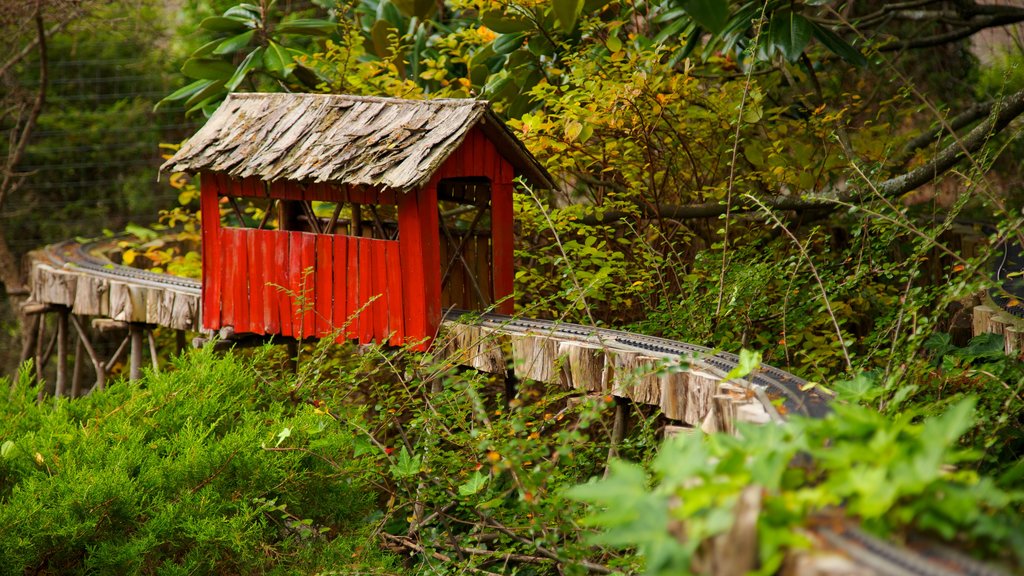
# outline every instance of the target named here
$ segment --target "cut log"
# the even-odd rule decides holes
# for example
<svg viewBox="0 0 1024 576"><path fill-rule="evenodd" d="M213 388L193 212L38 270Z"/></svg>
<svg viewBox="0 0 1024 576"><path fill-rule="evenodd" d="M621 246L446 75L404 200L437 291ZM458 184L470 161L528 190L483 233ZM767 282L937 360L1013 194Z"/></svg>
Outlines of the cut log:
<svg viewBox="0 0 1024 576"><path fill-rule="evenodd" d="M983 305L974 306L972 321L972 332L975 337L987 332L989 320L995 312L991 307Z"/></svg>
<svg viewBox="0 0 1024 576"><path fill-rule="evenodd" d="M76 284L76 292L73 307L73 313L82 316L106 316L109 312L109 282L102 279L90 277L81 277Z"/></svg>
<svg viewBox="0 0 1024 576"><path fill-rule="evenodd" d="M684 420L689 374L685 372L668 372L660 377L661 390L660 399L661 401L660 406L663 414L668 418L674 420Z"/></svg>
<svg viewBox="0 0 1024 576"><path fill-rule="evenodd" d="M610 379L609 369L607 365L605 351L597 346L576 342L560 342L558 353L559 357L564 357L563 371L565 380L570 388L590 392L607 392L607 386Z"/></svg>
<svg viewBox="0 0 1024 576"><path fill-rule="evenodd" d="M1007 327L1004 333L1004 349L1006 354L1010 356L1017 356L1024 352L1024 331L1011 326L1012 327Z"/></svg>
<svg viewBox="0 0 1024 576"><path fill-rule="evenodd" d="M706 374L697 372L689 372L688 377L685 404L681 421L694 427L702 424L707 414L711 411L712 399L717 389L718 381Z"/></svg>
<svg viewBox="0 0 1024 576"><path fill-rule="evenodd" d="M562 373L558 365L558 342L552 338L544 336L528 335L513 335L511 339L512 355L517 376L522 379L529 379L539 382L554 384L562 383Z"/></svg>

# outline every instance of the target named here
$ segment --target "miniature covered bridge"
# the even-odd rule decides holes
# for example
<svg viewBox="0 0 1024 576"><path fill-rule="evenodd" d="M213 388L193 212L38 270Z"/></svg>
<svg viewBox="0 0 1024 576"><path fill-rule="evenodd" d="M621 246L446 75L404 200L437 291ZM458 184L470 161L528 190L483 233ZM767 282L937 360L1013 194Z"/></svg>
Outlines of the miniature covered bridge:
<svg viewBox="0 0 1024 576"><path fill-rule="evenodd" d="M161 169L199 174L201 182L203 280L201 321L205 329L302 338L339 334L339 338L396 345L427 340L435 334L446 308L512 312L513 254L512 184L517 175L540 187L552 186L548 175L483 100L418 101L336 95L286 94L232 94L206 123Z"/></svg>

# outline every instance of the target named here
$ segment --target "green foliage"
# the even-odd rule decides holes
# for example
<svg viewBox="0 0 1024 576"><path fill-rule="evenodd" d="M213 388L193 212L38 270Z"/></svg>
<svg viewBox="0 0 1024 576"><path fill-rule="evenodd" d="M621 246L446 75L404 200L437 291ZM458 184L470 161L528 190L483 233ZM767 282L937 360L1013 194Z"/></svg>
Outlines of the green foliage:
<svg viewBox="0 0 1024 576"><path fill-rule="evenodd" d="M889 535L906 530L928 533L947 539L958 538L981 558L1024 562L1024 541L1018 529L1024 512L1024 491L1000 488L991 477L980 476L966 467L977 459L977 453L958 448L958 438L972 426L974 399L966 398L951 405L945 414L921 418L911 412L891 419L872 410L852 405L837 405L833 414L822 420L793 419L784 427L741 428L741 438L713 434L702 441L683 435L665 443L649 467L654 485L648 483L648 468L622 461L613 466L608 477L575 487L567 495L592 505L586 524L599 529L592 541L620 548L637 548L648 574L689 574L701 543L730 529L738 496L748 485L761 488L761 512L757 520L761 573L775 573L788 547L808 545L800 530L811 516L842 507L874 533Z"/></svg>
<svg viewBox="0 0 1024 576"><path fill-rule="evenodd" d="M289 88L308 91L315 90L321 81L312 70L303 63L315 39L333 34L337 25L330 20L304 17L302 13L281 12L274 7L274 3L258 5L243 2L230 7L219 16L206 17L198 25L216 38L195 50L182 66L181 72L193 81L168 95L159 104L182 101L189 114L201 111L210 114L225 96L248 81L250 87L258 87L256 76L262 76L262 82L278 83Z"/></svg>
<svg viewBox="0 0 1024 576"><path fill-rule="evenodd" d="M64 573L288 573L346 569L350 571L387 569L392 562L368 543L366 516L374 507L375 494L367 485L367 471L355 463L356 438L324 411L281 395L253 367L268 360L265 353L248 360L199 352L176 359L172 371L149 375L137 384L121 382L85 398L38 406L27 373L0 406L0 521L5 527L0 536L0 553L4 571L41 570Z"/></svg>

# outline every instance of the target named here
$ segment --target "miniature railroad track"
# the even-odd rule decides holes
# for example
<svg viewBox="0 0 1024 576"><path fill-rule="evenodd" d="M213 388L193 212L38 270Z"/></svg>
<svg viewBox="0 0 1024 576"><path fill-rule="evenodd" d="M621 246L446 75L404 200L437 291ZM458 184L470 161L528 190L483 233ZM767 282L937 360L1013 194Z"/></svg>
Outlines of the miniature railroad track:
<svg viewBox="0 0 1024 576"><path fill-rule="evenodd" d="M546 320L520 318L490 313L478 315L452 309L446 316L446 321L476 323L503 333L520 334L529 332L542 334L561 340L590 343L638 351L653 357L669 359L687 358L690 362L723 376L737 366L739 358L735 355L688 343L617 330ZM178 291L197 294L201 293L201 283L197 280L153 272L116 264L98 253L111 246L109 239L85 243L66 241L46 247L40 254L53 266L68 269L77 269L84 273L120 281L129 281L134 285L147 288L171 288ZM746 379L771 416L777 420L784 420L772 403L772 399L781 398L785 414L800 414L812 417L821 417L828 413L830 396L816 388L807 389L806 381L775 367L764 365Z"/></svg>
<svg viewBox="0 0 1024 576"><path fill-rule="evenodd" d="M673 340L617 330L547 320L527 319L489 313L479 315L453 310L445 318L450 320L474 322L498 330L515 333L533 332L550 335L559 339L587 342L607 346L616 346L639 351L651 356L668 359L686 358L695 364L723 375L737 366L739 359L735 354L720 352L701 346ZM772 415L779 417L768 397L782 398L786 413L820 418L829 412L828 402L832 397L816 388L809 389L806 381L775 367L762 365L755 373L746 378Z"/></svg>
<svg viewBox="0 0 1024 576"><path fill-rule="evenodd" d="M560 340L640 352L647 356L668 359L684 358L694 366L723 376L738 365L737 355L679 341L616 330L556 321L520 318L490 313L479 314L450 309L445 318L446 322L477 325L503 334L537 334ZM899 576L1001 576L1002 572L963 556L945 547L929 546L919 551L895 546L863 532L848 522L843 522L841 527L809 527L810 532L827 547L839 552L855 564L880 575ZM116 264L101 254L110 247L110 239L86 243L67 241L49 246L35 253L36 260L54 268L132 285L143 289L170 290L195 296L201 294L201 283L196 280L151 272ZM785 419L774 407L773 398L781 400L787 414L798 414L819 418L828 415L831 397L818 388L809 386L806 381L775 367L763 365L745 380L775 420ZM1014 258L1020 258L1019 249Z"/></svg>

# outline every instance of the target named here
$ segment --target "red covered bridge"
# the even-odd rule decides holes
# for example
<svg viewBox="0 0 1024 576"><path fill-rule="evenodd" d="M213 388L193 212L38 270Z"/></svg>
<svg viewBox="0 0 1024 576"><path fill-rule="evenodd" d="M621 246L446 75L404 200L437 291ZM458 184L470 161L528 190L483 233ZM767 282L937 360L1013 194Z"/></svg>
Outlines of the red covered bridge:
<svg viewBox="0 0 1024 576"><path fill-rule="evenodd" d="M519 175L537 187L551 187L550 177L483 100L408 100L337 95L285 94L232 94L196 134L162 167L162 171L185 171L200 175L203 248L202 326L206 329L292 337L324 337L341 330L339 339L396 344L429 340L437 331L445 308L513 311L513 179Z"/></svg>

